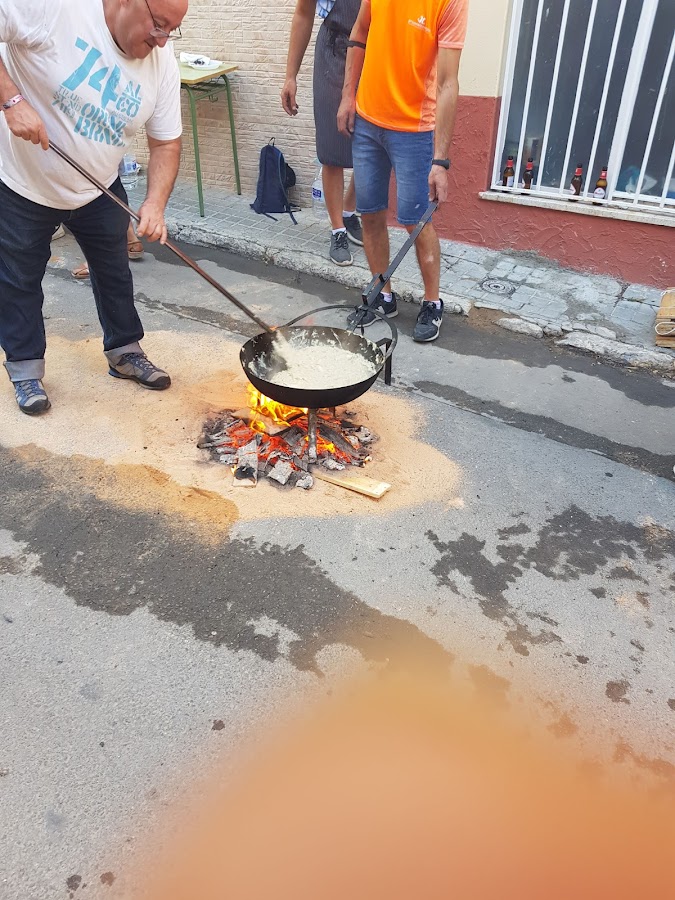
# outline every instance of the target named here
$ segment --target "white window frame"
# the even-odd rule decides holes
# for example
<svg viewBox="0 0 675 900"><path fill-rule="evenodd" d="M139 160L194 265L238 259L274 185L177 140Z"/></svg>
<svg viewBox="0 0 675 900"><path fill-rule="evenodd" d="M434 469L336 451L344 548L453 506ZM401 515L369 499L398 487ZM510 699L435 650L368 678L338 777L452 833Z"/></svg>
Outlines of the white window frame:
<svg viewBox="0 0 675 900"><path fill-rule="evenodd" d="M641 194L642 187L669 78L675 75L675 32L672 40L660 87L635 193L619 192L616 187L659 0L642 0L642 8L624 86L608 162L609 174L606 198L601 202L601 206L621 210L647 211L669 220L675 219L675 199L666 197L675 169L675 142L673 147L661 197ZM510 108L524 0L513 0L513 5L504 76L504 85L493 168L491 190L507 194L524 194L519 182L523 161L523 155L543 9L545 0L538 0L517 157L515 164L516 182L513 187L503 187L501 166ZM543 167L540 161L537 177L526 195L553 200L569 198L568 171L598 0L592 1L582 55L579 76L569 135L559 187L541 186ZM589 204L597 203L591 176L596 166L596 156L619 38L627 3L634 0L621 0L613 38L590 157L585 168L588 176L578 202ZM560 36L554 66L540 159L544 161L547 151L565 35L568 23L571 0L564 0Z"/></svg>

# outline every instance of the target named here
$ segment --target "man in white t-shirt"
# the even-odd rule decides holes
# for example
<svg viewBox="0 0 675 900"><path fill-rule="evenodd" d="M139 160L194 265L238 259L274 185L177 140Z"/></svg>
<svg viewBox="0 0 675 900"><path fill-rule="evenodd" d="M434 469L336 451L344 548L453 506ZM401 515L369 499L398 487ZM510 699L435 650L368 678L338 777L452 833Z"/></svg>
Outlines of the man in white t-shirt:
<svg viewBox="0 0 675 900"><path fill-rule="evenodd" d="M111 376L130 379L156 391L170 387L170 376L149 361L139 345L144 333L135 307L126 246L128 215L47 147L50 139L123 200L127 198L118 176L118 166L140 128L145 125L149 148L147 197L141 207L138 234L152 241L166 241L164 213L178 170L181 148L180 76L170 44L187 10L187 0L0 0L0 341L20 410L30 414L42 413L51 406L43 386L45 345L42 282L50 254L51 236L64 223L79 242L87 260Z"/></svg>

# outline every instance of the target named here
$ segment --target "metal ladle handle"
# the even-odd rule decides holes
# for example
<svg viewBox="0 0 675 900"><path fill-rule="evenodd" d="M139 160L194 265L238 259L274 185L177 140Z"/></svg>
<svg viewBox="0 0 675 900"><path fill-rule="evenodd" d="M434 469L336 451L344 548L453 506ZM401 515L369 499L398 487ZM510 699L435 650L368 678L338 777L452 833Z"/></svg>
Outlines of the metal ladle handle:
<svg viewBox="0 0 675 900"><path fill-rule="evenodd" d="M190 257L167 239L165 246L232 303L265 332L271 333L275 330L255 314L218 282L206 272ZM81 175L126 212L136 223L140 222L140 216L135 212L124 202L60 148L51 141L49 141L50 148Z"/></svg>
<svg viewBox="0 0 675 900"><path fill-rule="evenodd" d="M361 308L352 304L331 304L314 309L300 315L285 323L284 327L292 327L304 319L321 312L338 309L352 312ZM391 332L391 338L385 353L385 360L392 355L396 346L398 339L398 330L395 324L388 318L377 310L372 308L373 314L387 326ZM356 324L344 330L354 334L358 328L363 335L363 329L360 325Z"/></svg>
<svg viewBox="0 0 675 900"><path fill-rule="evenodd" d="M374 275L370 285L363 291L362 298L363 304L371 306L381 289L391 278L404 258L415 243L420 233L431 219L439 204L439 200L431 200L421 218L415 227L390 263L385 273Z"/></svg>

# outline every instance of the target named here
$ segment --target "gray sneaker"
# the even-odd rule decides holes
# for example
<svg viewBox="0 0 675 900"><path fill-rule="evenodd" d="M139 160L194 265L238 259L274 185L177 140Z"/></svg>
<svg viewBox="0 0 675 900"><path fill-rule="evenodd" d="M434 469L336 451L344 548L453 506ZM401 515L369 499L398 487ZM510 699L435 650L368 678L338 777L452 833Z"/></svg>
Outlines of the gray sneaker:
<svg viewBox="0 0 675 900"><path fill-rule="evenodd" d="M444 306L442 301L439 309L433 302L423 301L413 332L413 340L416 342L430 342L436 340L439 335L441 325Z"/></svg>
<svg viewBox="0 0 675 900"><path fill-rule="evenodd" d="M387 318L393 318L398 315L397 306L397 295L392 291L392 298L389 302L385 300L381 291L375 298L373 302L368 306L362 305L358 307L349 315L347 320L349 327L367 327L373 324L379 318L370 309L375 309Z"/></svg>
<svg viewBox="0 0 675 900"><path fill-rule="evenodd" d="M17 403L21 411L29 415L38 415L48 410L51 405L40 379L30 379L20 381L13 383Z"/></svg>
<svg viewBox="0 0 675 900"><path fill-rule="evenodd" d="M348 238L351 242L359 246L363 246L363 234L361 221L357 215L355 214L348 217L343 217L343 221L344 225L347 230Z"/></svg>
<svg viewBox="0 0 675 900"><path fill-rule="evenodd" d="M133 380L145 387L154 390L164 390L170 386L171 380L167 373L152 364L143 352L130 352L122 355L120 359L114 366L110 363L109 374L116 378Z"/></svg>
<svg viewBox="0 0 675 900"><path fill-rule="evenodd" d="M353 263L351 252L349 248L347 232L345 231L336 232L331 234L331 239L329 256L332 261L340 266L347 266Z"/></svg>

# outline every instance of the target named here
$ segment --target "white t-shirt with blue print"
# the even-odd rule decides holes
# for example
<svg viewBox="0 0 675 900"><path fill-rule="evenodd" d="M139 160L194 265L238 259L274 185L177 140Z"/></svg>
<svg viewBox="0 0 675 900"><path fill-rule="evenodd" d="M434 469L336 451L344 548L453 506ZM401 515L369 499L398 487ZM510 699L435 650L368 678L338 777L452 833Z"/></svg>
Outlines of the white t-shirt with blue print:
<svg viewBox="0 0 675 900"><path fill-rule="evenodd" d="M127 57L116 45L105 21L102 0L0 0L0 53L13 81L44 121L49 137L108 188L117 178L119 164L142 126L156 140L171 140L181 136L180 75L171 45L156 48L143 60ZM11 190L39 204L60 209L76 209L95 199L100 192L55 154L11 135L4 116L0 113L0 178Z"/></svg>

